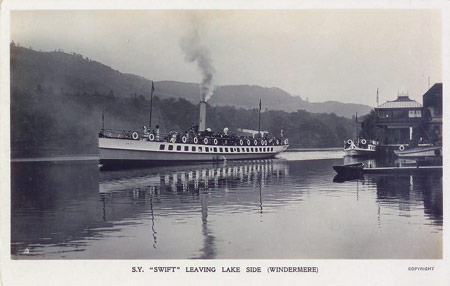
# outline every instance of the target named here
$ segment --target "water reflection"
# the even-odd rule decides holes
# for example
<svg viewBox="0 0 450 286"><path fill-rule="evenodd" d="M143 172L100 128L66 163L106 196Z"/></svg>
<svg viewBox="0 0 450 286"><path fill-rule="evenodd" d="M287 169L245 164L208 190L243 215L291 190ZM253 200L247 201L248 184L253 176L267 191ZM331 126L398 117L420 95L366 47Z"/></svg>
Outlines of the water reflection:
<svg viewBox="0 0 450 286"><path fill-rule="evenodd" d="M443 219L442 177L441 175L435 174L428 174L426 175L365 175L370 183L376 185L377 202L392 209L397 209L402 212L402 215L408 215L412 209L423 209L424 213L431 219L431 223L437 225L442 225Z"/></svg>
<svg viewBox="0 0 450 286"><path fill-rule="evenodd" d="M105 171L100 173L99 191L104 203L105 220L108 220L108 213L121 214L123 219L132 217L134 209L122 199L127 198L135 202L149 203L152 223L153 247L157 248L155 212L159 216L175 215L181 213L189 213L198 206L201 217L201 231L203 238L203 245L192 258L207 259L216 258L215 236L213 230L208 227L208 210L210 205L215 208L230 208L230 211L243 211L242 206L254 206L255 192L235 192L244 188L257 189L258 210L261 215L263 210L262 187L269 182L273 184L283 179L288 173L288 165L270 160L260 160L256 161L240 161L218 165L210 164L166 167L158 169L151 168L147 169ZM223 206L224 199L227 205ZM158 205L155 210L154 204Z"/></svg>
<svg viewBox="0 0 450 286"><path fill-rule="evenodd" d="M332 181L341 183L347 181L354 181L376 187L377 201L379 205L391 208L396 208L406 213L413 208L423 209L425 214L431 219L433 224L442 225L443 208L442 193L442 175L439 173L408 174L394 175L388 174L369 174L361 175L351 178L340 178L337 174ZM416 161L394 158L373 159L345 156L344 159L344 164L350 164L360 162L364 163L366 167L370 168L392 166L400 167L405 166L416 165Z"/></svg>
<svg viewBox="0 0 450 286"><path fill-rule="evenodd" d="M103 221L99 215L96 205L98 200L98 180L99 176L97 164L73 163L39 163L20 163L11 165L11 208L12 212L11 227L11 254L24 254L29 257L39 253L42 249L42 245L48 245L64 247L71 247L77 251L83 251L86 242L81 240L86 237L99 238L103 234L95 230L96 228L112 226Z"/></svg>
<svg viewBox="0 0 450 286"><path fill-rule="evenodd" d="M342 159L294 161L276 159L268 160L224 162L220 164L203 164L128 170L99 171L97 164L81 163L59 164L12 164L11 223L11 252L13 258L28 259L35 257L48 259L57 258L97 258L157 259L190 258L194 259L233 258L362 258L391 257L393 252L383 242L389 240L398 258L412 257L419 258L439 258L439 248L411 254L404 240L425 239L439 243L442 233L442 176L401 176L365 175L361 178L336 184L332 182L335 173L331 166L343 163ZM360 249L354 246L369 240L371 242ZM381 164L370 160L367 164ZM423 230L418 234L417 225Z"/></svg>

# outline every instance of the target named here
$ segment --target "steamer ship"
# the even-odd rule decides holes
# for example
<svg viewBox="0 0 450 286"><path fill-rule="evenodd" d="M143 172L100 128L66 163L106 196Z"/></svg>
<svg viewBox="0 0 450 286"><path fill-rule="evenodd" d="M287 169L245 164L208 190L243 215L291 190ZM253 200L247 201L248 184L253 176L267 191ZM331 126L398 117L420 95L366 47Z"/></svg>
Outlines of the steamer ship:
<svg viewBox="0 0 450 286"><path fill-rule="evenodd" d="M283 137L282 130L279 137L263 135L251 136L239 136L228 133L228 128L224 128L223 132L215 133L206 127L206 101L200 101L200 110L199 124L182 133L172 132L165 134L160 132L159 126L155 126L157 131L149 132L150 128L143 126L143 132L119 130L104 129L104 122L99 135L99 152L100 164L104 166L149 165L160 165L183 162L187 162L264 159L272 158L279 153L285 151L289 145L288 138ZM150 119L151 117L151 106L150 108Z"/></svg>

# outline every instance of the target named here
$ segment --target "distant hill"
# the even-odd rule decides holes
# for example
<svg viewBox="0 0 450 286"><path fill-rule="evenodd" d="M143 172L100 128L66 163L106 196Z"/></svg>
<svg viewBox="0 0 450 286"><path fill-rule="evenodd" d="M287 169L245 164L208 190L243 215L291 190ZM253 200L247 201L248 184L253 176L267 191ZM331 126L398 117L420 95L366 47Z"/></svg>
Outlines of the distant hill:
<svg viewBox="0 0 450 286"><path fill-rule="evenodd" d="M147 95L151 88L151 81L139 76L120 73L100 63L84 58L80 55L57 52L42 53L19 47L11 46L11 99L10 103L11 129L11 158L20 158L61 155L98 154L98 133L104 123L104 128L123 130L141 130L143 124L148 124L150 103ZM296 110L291 112L276 110L280 107L288 109L286 105L289 100L303 102L298 98L293 97L280 89L274 88L269 89L256 86L226 86L217 88L215 94L207 104L207 126L218 132L227 127L231 133L236 133L237 128L258 129L258 108L259 96L264 101L263 108L269 104L275 107L261 113L261 130L267 130L277 137L283 129L292 147L340 147L343 141L353 136L355 121L332 113L313 113L302 110ZM153 101L152 126L160 125L163 133L174 130L182 133L199 121L198 84L164 81L156 83L157 91ZM225 100L236 103L241 107L230 106Z"/></svg>
<svg viewBox="0 0 450 286"><path fill-rule="evenodd" d="M39 88L47 91L77 94L89 94L94 93L102 95L109 94L117 97L128 98L138 94L148 98L151 88L151 80L135 75L122 73L110 67L76 53L69 54L61 51L45 52L40 52L25 48L11 45L11 82L12 88L31 90ZM305 101L278 88L266 88L258 86L240 85L216 86L214 93L208 103L214 106L234 106L240 108L251 109L257 107L261 98L263 109L280 110L291 112L302 110L315 113L334 113L339 116L351 118L356 112L361 115L368 114L372 108L367 105L344 103L334 101L320 102L311 102ZM157 81L155 85L155 94L161 98L177 97L185 99L195 104L199 102L199 85L195 83L187 83L172 81Z"/></svg>
<svg viewBox="0 0 450 286"><path fill-rule="evenodd" d="M332 101L317 103L305 101L299 97L293 96L279 88L266 88L258 86L239 85L233 86L225 86L217 87L209 103L213 105L233 105L237 107L247 108L254 108L258 106L260 98L262 102L263 109L267 108L273 110L283 110L289 112L293 112L299 110L303 110L315 113L334 113L339 116L350 118L355 115L356 112L361 115L368 114L372 109L370 106L358 104L344 103Z"/></svg>

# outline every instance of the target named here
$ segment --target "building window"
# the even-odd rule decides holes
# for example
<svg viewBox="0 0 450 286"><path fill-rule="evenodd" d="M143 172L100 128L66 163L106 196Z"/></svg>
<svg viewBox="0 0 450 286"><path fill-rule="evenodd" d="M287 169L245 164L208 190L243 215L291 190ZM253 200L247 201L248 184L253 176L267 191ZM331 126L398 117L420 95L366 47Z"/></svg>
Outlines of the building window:
<svg viewBox="0 0 450 286"><path fill-rule="evenodd" d="M209 147L205 147L205 152L209 152Z"/></svg>
<svg viewBox="0 0 450 286"><path fill-rule="evenodd" d="M170 151L173 150L173 145L169 145L168 147L168 151L169 149Z"/></svg>
<svg viewBox="0 0 450 286"><path fill-rule="evenodd" d="M380 118L389 118L391 117L390 113L392 112L388 111L379 111L378 116Z"/></svg>
<svg viewBox="0 0 450 286"><path fill-rule="evenodd" d="M213 152L217 152L217 148L215 146L213 150L215 151Z"/></svg>
<svg viewBox="0 0 450 286"><path fill-rule="evenodd" d="M229 152L228 148L225 148L225 152Z"/></svg>
<svg viewBox="0 0 450 286"><path fill-rule="evenodd" d="M234 152L233 148L230 148L230 152Z"/></svg>
<svg viewBox="0 0 450 286"><path fill-rule="evenodd" d="M179 145L177 145L177 149L176 147L177 151L181 151L181 146Z"/></svg>
<svg viewBox="0 0 450 286"><path fill-rule="evenodd" d="M198 147L198 151L201 152L202 152L202 147ZM195 147L194 146L194 148L195 148Z"/></svg>
<svg viewBox="0 0 450 286"><path fill-rule="evenodd" d="M254 152L254 148L251 148L251 152Z"/></svg>
<svg viewBox="0 0 450 286"><path fill-rule="evenodd" d="M250 152L248 147L247 149L246 147L246 152Z"/></svg>
<svg viewBox="0 0 450 286"><path fill-rule="evenodd" d="M189 151L189 146L184 146L184 151Z"/></svg>
<svg viewBox="0 0 450 286"><path fill-rule="evenodd" d="M420 118L422 117L421 110L410 110L408 114L409 117L412 118Z"/></svg>
<svg viewBox="0 0 450 286"><path fill-rule="evenodd" d="M223 152L223 148L219 148L220 152Z"/></svg>
<svg viewBox="0 0 450 286"><path fill-rule="evenodd" d="M160 144L159 150L164 150L165 149L165 145L164 144Z"/></svg>
<svg viewBox="0 0 450 286"><path fill-rule="evenodd" d="M195 152L196 151L196 147L194 146L192 146L192 151Z"/></svg>

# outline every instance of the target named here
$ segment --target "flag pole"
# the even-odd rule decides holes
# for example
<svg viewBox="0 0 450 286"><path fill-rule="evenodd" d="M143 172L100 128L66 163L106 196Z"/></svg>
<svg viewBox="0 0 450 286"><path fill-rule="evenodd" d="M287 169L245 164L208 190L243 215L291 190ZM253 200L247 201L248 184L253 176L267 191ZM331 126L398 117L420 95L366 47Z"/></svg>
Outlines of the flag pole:
<svg viewBox="0 0 450 286"><path fill-rule="evenodd" d="M258 124L258 134L259 138L261 138L260 127L260 121L261 105L261 100L260 98L259 109Z"/></svg>
<svg viewBox="0 0 450 286"><path fill-rule="evenodd" d="M151 130L151 126L152 114L152 104L153 94L154 90L155 90L153 81L152 80L151 96L150 103L150 107L149 122L149 130Z"/></svg>

